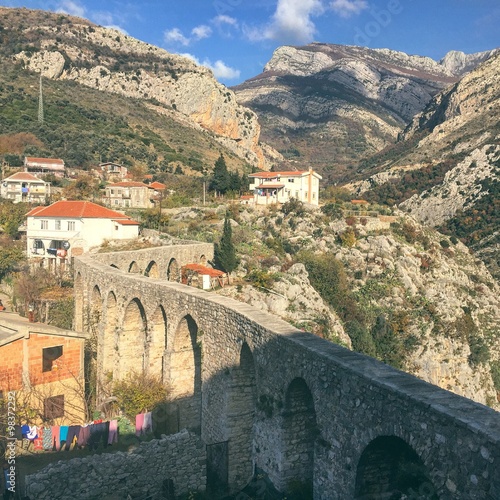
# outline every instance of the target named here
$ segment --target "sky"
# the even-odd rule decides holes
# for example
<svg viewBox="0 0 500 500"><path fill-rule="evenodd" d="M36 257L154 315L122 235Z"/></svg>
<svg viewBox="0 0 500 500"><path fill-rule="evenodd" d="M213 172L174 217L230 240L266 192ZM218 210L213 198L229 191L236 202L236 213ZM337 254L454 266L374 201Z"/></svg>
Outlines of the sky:
<svg viewBox="0 0 500 500"><path fill-rule="evenodd" d="M216 78L229 87L260 74L276 48L283 45L301 45L316 42L366 46L372 48L386 48L429 57L439 61L450 49L473 53L500 47L500 0L178 0L112 1L92 0L0 0L2 6L49 10L83 17L101 26L112 27L138 39L163 48L173 53L183 54L212 69Z"/></svg>

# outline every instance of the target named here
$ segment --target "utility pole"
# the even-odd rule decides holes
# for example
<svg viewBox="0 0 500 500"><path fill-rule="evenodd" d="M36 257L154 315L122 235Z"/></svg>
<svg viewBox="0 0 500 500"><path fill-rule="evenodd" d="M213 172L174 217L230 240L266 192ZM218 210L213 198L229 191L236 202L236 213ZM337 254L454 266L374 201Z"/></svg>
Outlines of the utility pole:
<svg viewBox="0 0 500 500"><path fill-rule="evenodd" d="M42 76L40 73L39 92L39 97L38 118L38 122L43 125L44 119L43 98L42 83Z"/></svg>

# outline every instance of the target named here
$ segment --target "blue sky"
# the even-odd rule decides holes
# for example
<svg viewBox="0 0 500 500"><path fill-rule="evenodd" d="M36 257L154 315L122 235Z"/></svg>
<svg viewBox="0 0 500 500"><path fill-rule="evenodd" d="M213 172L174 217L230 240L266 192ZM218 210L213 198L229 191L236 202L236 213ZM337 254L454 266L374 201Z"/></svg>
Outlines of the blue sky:
<svg viewBox="0 0 500 500"><path fill-rule="evenodd" d="M98 24L119 29L134 37L176 53L188 54L200 63L210 67L219 80L229 86L259 74L275 49L281 45L302 45L313 41L393 49L408 53L429 56L439 61L449 50L459 50L469 53L500 47L500 2L496 0L177 0L147 0L139 2L112 0L107 2L92 0L4 0L1 4L8 7L23 7L63 12L84 17Z"/></svg>

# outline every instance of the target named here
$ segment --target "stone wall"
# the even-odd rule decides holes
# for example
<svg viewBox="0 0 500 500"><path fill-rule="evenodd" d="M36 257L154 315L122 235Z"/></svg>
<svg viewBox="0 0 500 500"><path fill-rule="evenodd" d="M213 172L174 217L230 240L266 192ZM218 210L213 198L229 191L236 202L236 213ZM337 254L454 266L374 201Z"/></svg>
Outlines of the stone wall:
<svg viewBox="0 0 500 500"><path fill-rule="evenodd" d="M26 495L33 500L58 500L89 499L126 498L128 494L133 498L145 498L149 495L159 495L165 489L164 482L170 478L173 482L176 495L205 490L205 464L206 460L205 447L199 437L186 431L173 435L142 443L130 452L107 453L64 461L59 461L48 466L36 473L25 477Z"/></svg>
<svg viewBox="0 0 500 500"><path fill-rule="evenodd" d="M111 332L113 350L119 353L127 338L139 332L143 341L133 349L135 358L149 360L157 342L161 344L162 359L155 369L169 388L171 409L176 416L177 429L187 427L199 433L207 447L227 442L228 462L225 474L228 490L235 491L248 483L255 466L265 471L278 489L287 491L293 478L309 483L316 499L340 500L361 497L368 492L382 494L400 487L388 470L414 471L417 493L435 492L441 500L500 498L500 478L496 473L500 459L500 421L498 412L424 382L372 359L296 329L278 318L226 297L179 284L121 272L87 257L75 261L77 291L77 315L83 315L86 307L102 298L99 350ZM113 328L107 328L111 315ZM107 307L111 296L114 306ZM131 306L137 312L129 315Z"/></svg>

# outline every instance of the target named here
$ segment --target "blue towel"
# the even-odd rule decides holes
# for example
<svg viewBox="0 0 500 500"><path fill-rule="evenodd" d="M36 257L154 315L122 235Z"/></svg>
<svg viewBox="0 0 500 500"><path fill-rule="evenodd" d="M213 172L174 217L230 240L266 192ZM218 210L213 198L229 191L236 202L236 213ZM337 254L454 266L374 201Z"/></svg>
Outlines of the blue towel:
<svg viewBox="0 0 500 500"><path fill-rule="evenodd" d="M60 441L66 441L67 439L69 426L60 426Z"/></svg>

